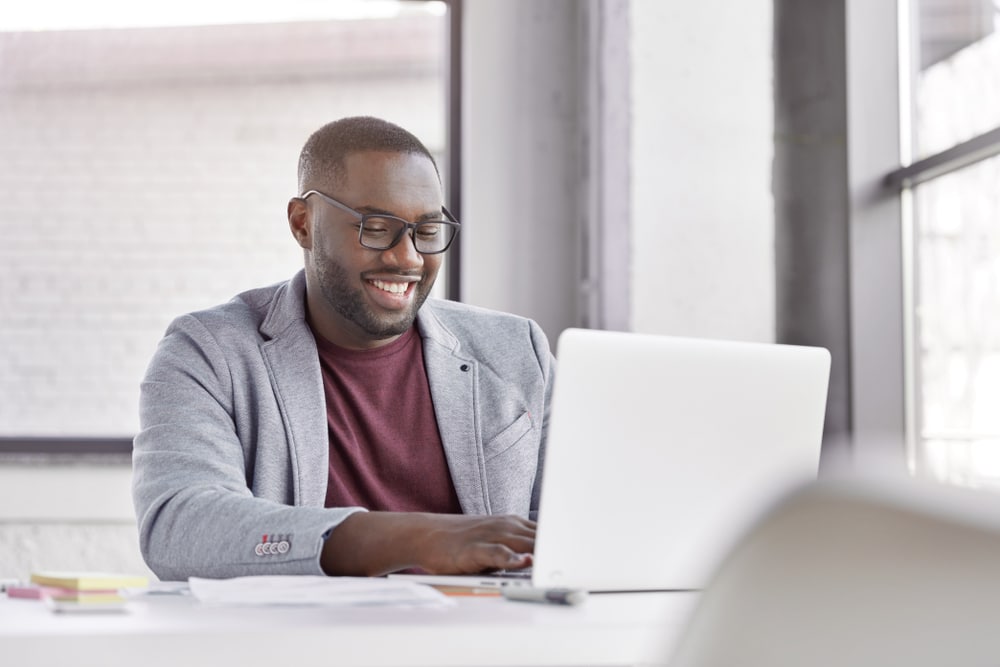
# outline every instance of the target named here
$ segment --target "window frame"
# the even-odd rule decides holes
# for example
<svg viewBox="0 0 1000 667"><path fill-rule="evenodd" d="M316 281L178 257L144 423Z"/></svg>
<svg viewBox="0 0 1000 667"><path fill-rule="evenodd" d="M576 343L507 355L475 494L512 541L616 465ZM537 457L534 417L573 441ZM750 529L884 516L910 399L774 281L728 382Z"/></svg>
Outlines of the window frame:
<svg viewBox="0 0 1000 667"><path fill-rule="evenodd" d="M906 289L908 236L903 225L904 199L884 185L886 175L900 169L905 128L901 114L901 66L908 46L899 40L902 8L909 1L872 3L865 0L848 0L846 9L847 73L848 232L849 236L850 403L853 466L859 470L901 470L909 466L913 426L908 420L912 398L906 394L912 370L907 368L909 344L904 323L908 296Z"/></svg>
<svg viewBox="0 0 1000 667"><path fill-rule="evenodd" d="M133 437L51 436L26 436L0 435L0 464L15 464L108 463L112 464L131 461ZM444 85L447 98L445 104L446 115L447 165L445 189L448 209L460 220L462 215L461 187L462 119L462 0L439 0L447 6L447 20L446 71ZM462 237L460 233L449 250L445 289L446 298L461 301L461 253Z"/></svg>

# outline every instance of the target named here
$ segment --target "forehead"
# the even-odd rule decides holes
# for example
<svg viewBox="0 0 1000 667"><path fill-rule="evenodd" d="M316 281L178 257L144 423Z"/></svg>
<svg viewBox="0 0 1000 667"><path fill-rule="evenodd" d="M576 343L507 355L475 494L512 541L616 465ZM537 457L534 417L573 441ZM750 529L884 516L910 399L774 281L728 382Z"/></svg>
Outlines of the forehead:
<svg viewBox="0 0 1000 667"><path fill-rule="evenodd" d="M336 179L336 192L343 197L351 195L355 205L372 204L387 201L403 201L412 200L414 204L423 201L439 207L442 197L440 182L433 164L425 155L406 153L374 151L348 153Z"/></svg>

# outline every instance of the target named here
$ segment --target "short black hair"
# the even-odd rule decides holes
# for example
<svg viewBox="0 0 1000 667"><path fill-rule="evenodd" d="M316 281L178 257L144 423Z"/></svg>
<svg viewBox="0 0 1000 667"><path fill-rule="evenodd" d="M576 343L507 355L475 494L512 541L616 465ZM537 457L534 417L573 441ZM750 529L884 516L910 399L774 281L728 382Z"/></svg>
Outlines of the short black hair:
<svg viewBox="0 0 1000 667"><path fill-rule="evenodd" d="M315 186L320 181L331 174L338 179L342 176L346 157L352 153L370 151L396 152L423 155L429 159L440 177L436 162L428 149L416 136L399 126L379 118L368 116L357 116L343 118L326 124L314 132L307 140L301 151L298 164L298 181L300 192Z"/></svg>

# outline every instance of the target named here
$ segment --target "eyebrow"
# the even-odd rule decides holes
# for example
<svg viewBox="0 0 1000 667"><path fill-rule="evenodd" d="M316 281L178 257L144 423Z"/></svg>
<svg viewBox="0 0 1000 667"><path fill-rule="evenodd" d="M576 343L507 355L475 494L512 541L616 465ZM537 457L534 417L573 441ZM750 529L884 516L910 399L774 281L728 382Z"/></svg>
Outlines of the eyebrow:
<svg viewBox="0 0 1000 667"><path fill-rule="evenodd" d="M363 213L390 216L402 219L406 219L393 212L376 207L366 205L355 207L355 210ZM439 220L444 218L443 206L440 211L426 213L418 217L415 222L429 221L434 220Z"/></svg>

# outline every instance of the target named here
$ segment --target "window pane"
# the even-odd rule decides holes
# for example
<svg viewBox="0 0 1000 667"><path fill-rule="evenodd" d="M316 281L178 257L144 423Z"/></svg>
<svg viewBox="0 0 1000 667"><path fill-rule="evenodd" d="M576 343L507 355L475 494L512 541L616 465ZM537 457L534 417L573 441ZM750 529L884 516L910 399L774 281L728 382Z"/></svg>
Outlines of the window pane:
<svg viewBox="0 0 1000 667"><path fill-rule="evenodd" d="M918 472L963 485L1000 485L1000 381L1000 240L1000 158L993 158L922 184L913 191L913 375L917 433L916 463ZM993 0L911 0L914 29L913 130L912 158L917 160L945 150L1000 126L1000 6Z"/></svg>
<svg viewBox="0 0 1000 667"><path fill-rule="evenodd" d="M916 313L918 394L923 450L921 461L934 476L965 484L1000 483L1000 155L928 182L915 189Z"/></svg>
<svg viewBox="0 0 1000 667"><path fill-rule="evenodd" d="M131 436L137 428L137 386L164 328L175 315L225 301L240 291L287 278L301 266L301 252L288 230L284 207L296 190L297 152L311 131L342 115L375 114L401 124L423 139L437 156L444 155L446 18L441 3L247 3L247 7L323 5L398 6L391 17L261 23L234 15L209 26L159 27L0 32L0 310L0 436ZM87 3L90 20L99 3Z"/></svg>
<svg viewBox="0 0 1000 667"><path fill-rule="evenodd" d="M914 160L926 157L1000 126L1000 7L995 0L916 0L913 13L917 26L917 51L915 62L918 66L914 86Z"/></svg>

